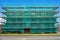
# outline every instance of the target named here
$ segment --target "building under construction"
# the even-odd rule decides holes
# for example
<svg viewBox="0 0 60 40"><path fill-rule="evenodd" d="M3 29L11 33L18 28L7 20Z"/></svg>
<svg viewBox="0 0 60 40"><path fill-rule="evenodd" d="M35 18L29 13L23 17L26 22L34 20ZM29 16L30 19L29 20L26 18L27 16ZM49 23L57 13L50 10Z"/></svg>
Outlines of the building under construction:
<svg viewBox="0 0 60 40"><path fill-rule="evenodd" d="M57 12L56 9L59 7L39 7L35 6L37 7L31 6L33 7L1 7L6 11L1 13L3 13L8 17L4 17L5 20L6 18L6 22L5 25L2 25L2 30L1 28L2 33L11 33L9 32L14 33L21 33L21 34L25 33L34 34L38 34L43 33L41 34L50 33L57 33L57 29L58 27L54 25L57 23L56 18L58 17L54 16Z"/></svg>

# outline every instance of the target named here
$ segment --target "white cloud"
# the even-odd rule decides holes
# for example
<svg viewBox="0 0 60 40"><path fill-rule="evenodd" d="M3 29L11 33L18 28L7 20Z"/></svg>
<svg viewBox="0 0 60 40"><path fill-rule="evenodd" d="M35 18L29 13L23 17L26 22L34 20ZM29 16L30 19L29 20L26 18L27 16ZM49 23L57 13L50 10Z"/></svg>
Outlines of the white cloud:
<svg viewBox="0 0 60 40"><path fill-rule="evenodd" d="M0 18L0 22L6 22L6 20L2 18Z"/></svg>
<svg viewBox="0 0 60 40"><path fill-rule="evenodd" d="M0 18L0 24L2 24L6 23L6 20L2 18Z"/></svg>

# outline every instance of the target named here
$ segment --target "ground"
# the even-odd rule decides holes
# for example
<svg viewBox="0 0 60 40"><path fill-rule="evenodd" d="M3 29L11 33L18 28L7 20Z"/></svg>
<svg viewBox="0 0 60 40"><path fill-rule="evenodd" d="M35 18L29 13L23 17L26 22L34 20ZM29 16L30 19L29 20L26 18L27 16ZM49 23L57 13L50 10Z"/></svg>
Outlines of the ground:
<svg viewBox="0 0 60 40"><path fill-rule="evenodd" d="M0 40L60 40L60 36L0 36Z"/></svg>

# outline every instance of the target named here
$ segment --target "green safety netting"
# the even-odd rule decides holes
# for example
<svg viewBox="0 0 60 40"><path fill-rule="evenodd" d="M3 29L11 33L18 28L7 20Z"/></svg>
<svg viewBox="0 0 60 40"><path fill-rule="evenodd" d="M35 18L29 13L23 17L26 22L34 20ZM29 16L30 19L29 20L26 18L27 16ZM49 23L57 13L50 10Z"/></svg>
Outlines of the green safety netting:
<svg viewBox="0 0 60 40"><path fill-rule="evenodd" d="M48 9L48 11L44 10L46 11L43 10L41 11L42 10L38 11L39 10L32 8L35 10L37 10L37 12L35 11L30 11L26 9L28 11L24 11L24 9L19 12L19 10L17 11L13 10L15 11L12 11L13 8L14 10L15 8L12 7L12 9L9 7L7 8L8 7L5 8L6 12L3 12L7 17L3 19L6 19L6 21L5 25L2 26L2 32L16 32L25 33L28 29L29 33L36 33L34 34L39 33L57 33L57 26L55 26L55 23L58 23L56 21L56 17L53 16L58 12L56 12L53 10L51 10L49 11L50 8L48 6L48 8L46 6L45 9L47 8ZM55 9L53 6L51 9ZM43 9L44 9L44 7L42 7ZM17 9L18 9L17 7L16 10ZM8 10L9 8L10 10ZM30 9L30 8L29 7L29 9ZM22 12L21 13L21 11L22 11Z"/></svg>

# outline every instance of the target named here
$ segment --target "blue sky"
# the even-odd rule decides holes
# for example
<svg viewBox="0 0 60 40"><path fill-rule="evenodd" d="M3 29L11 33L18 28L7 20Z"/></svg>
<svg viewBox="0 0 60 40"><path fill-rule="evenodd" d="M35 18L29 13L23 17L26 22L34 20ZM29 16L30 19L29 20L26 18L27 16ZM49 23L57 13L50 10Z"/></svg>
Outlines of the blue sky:
<svg viewBox="0 0 60 40"><path fill-rule="evenodd" d="M4 6L60 6L60 0L0 0L0 10L1 8L0 12L2 10L1 7Z"/></svg>
<svg viewBox="0 0 60 40"><path fill-rule="evenodd" d="M60 0L0 0L0 5L3 6L60 6Z"/></svg>
<svg viewBox="0 0 60 40"><path fill-rule="evenodd" d="M59 6L60 7L60 0L0 0L0 12L3 11L1 7L4 6ZM60 13L58 13L58 16L60 16ZM1 12L0 15L1 17ZM58 9L60 10L60 8ZM60 21L60 18L59 19Z"/></svg>

